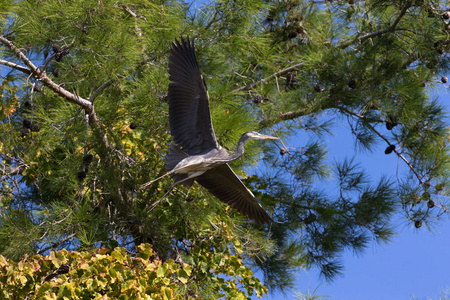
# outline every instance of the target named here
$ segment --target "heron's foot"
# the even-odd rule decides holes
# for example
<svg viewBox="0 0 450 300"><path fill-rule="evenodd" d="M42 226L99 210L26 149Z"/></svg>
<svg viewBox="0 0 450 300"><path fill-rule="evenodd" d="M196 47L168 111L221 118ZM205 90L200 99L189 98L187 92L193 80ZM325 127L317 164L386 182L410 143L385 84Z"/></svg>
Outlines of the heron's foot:
<svg viewBox="0 0 450 300"><path fill-rule="evenodd" d="M145 189L149 186L154 182L157 180L153 180L144 184L139 187L139 190Z"/></svg>

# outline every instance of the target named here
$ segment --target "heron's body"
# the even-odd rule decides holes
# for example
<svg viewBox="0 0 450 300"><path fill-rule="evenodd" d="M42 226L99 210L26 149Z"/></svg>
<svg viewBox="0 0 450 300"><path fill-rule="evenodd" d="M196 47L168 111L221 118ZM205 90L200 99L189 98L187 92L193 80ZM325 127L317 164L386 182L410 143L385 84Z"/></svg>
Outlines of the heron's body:
<svg viewBox="0 0 450 300"><path fill-rule="evenodd" d="M228 163L222 159L221 153L225 152L227 156L229 154L224 148L216 149L215 148L203 154L189 156L180 161L173 169L176 170L175 174L185 174L189 177L193 178L198 176L204 173L208 170L213 168L220 164Z"/></svg>
<svg viewBox="0 0 450 300"><path fill-rule="evenodd" d="M211 120L209 105L209 98L205 82L200 72L194 50L194 44L189 42L189 38L181 38L181 44L177 41L173 44L169 61L169 70L170 80L168 96L169 102L169 118L171 133L175 143L171 147L166 157L166 165L176 184L181 184L189 186L196 181L207 189L220 200L226 203L247 217L260 223L269 223L272 219L261 206L250 190L246 188L229 166L228 163L241 157L244 152L244 145L247 140L254 139L275 139L274 137L263 135L252 131L244 133L240 139L236 151L231 155L217 143Z"/></svg>

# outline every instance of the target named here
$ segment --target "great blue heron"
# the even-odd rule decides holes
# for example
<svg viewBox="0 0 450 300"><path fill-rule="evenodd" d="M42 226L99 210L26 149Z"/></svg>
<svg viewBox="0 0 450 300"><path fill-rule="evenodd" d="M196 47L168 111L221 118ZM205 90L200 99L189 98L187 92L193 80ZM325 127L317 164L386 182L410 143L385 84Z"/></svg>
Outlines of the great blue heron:
<svg viewBox="0 0 450 300"><path fill-rule="evenodd" d="M185 38L181 37L181 43L176 40L172 45L169 60L169 78L171 82L168 89L170 131L174 141L166 156L166 165L169 172L165 175L170 174L175 181L174 185L179 184L191 186L195 180L221 201L225 202L243 215L259 223L269 223L273 220L262 207L251 191L245 186L232 170L227 163L235 160L243 155L246 141L254 139L278 139L274 137L260 134L254 131L250 131L243 134L240 139L235 153L230 154L217 143L211 119L209 104L209 98L205 81L200 72L194 49L194 43L189 41L189 37Z"/></svg>

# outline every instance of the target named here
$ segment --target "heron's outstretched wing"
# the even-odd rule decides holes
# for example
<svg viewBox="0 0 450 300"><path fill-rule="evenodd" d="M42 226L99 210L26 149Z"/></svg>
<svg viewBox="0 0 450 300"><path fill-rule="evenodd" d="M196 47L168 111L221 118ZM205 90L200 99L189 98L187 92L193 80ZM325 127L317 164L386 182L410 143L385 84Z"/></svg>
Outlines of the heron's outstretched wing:
<svg viewBox="0 0 450 300"><path fill-rule="evenodd" d="M208 171L196 178L196 181L208 190L212 194L220 200L226 203L243 215L247 216L250 219L260 223L269 223L274 221L271 218L263 208L250 190L246 187L229 166L228 164L223 164Z"/></svg>
<svg viewBox="0 0 450 300"><path fill-rule="evenodd" d="M189 37L185 38L181 37L181 43L176 40L172 45L169 60L169 78L172 82L169 85L168 91L169 109L169 118L171 133L176 144L180 146L183 150L190 155L198 154L210 149L218 147L211 120L209 104L209 98L205 82L200 72L194 49L194 43L189 41Z"/></svg>

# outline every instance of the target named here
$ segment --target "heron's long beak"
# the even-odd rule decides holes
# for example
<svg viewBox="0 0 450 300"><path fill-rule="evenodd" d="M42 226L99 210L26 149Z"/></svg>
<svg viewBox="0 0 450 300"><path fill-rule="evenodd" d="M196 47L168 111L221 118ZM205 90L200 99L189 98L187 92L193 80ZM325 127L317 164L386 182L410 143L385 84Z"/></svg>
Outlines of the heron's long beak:
<svg viewBox="0 0 450 300"><path fill-rule="evenodd" d="M261 133L260 138L263 139L280 139L277 137L275 137L267 135L262 135Z"/></svg>

